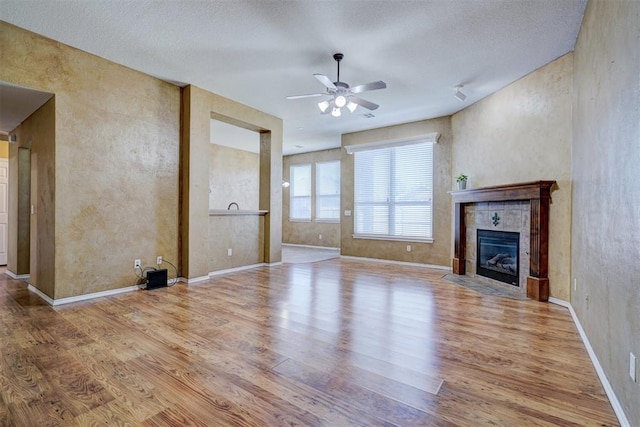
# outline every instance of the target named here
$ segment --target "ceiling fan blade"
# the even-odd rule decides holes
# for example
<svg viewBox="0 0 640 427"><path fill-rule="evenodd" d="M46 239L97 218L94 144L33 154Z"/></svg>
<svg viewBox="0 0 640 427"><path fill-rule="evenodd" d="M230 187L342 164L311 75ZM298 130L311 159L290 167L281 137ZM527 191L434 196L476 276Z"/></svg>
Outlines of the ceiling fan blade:
<svg viewBox="0 0 640 427"><path fill-rule="evenodd" d="M304 98L317 97L322 96L327 94L325 93L315 93L313 94L307 94L295 95L287 96L286 99L299 99Z"/></svg>
<svg viewBox="0 0 640 427"><path fill-rule="evenodd" d="M385 82L381 81L374 81L376 82L372 82L365 84L356 86L350 89L351 93L359 93L367 91L382 89L383 89L387 87Z"/></svg>
<svg viewBox="0 0 640 427"><path fill-rule="evenodd" d="M369 101L353 96L352 96L348 98L348 100L365 108L373 111L379 107L379 105Z"/></svg>
<svg viewBox="0 0 640 427"><path fill-rule="evenodd" d="M333 82L327 77L325 75L319 74L313 74L315 78L319 81L325 86L330 89L336 90L337 89Z"/></svg>

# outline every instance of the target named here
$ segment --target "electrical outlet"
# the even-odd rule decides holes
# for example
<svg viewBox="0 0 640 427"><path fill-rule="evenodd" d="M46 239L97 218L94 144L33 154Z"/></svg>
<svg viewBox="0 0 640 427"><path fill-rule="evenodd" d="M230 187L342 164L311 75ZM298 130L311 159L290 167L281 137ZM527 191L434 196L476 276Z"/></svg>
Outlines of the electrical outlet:
<svg viewBox="0 0 640 427"><path fill-rule="evenodd" d="M351 210L345 210L344 212L344 216L351 216Z"/></svg>
<svg viewBox="0 0 640 427"><path fill-rule="evenodd" d="M631 352L630 351L629 362L629 374L633 382L637 382L636 371L636 359L635 355Z"/></svg>
<svg viewBox="0 0 640 427"><path fill-rule="evenodd" d="M157 256L157 260L156 261L157 265L159 265L163 263L163 257L161 256Z"/></svg>
<svg viewBox="0 0 640 427"><path fill-rule="evenodd" d="M319 234L319 240L322 240L322 234Z"/></svg>
<svg viewBox="0 0 640 427"><path fill-rule="evenodd" d="M574 278L574 283L573 290L576 291L577 291L577 280L578 279Z"/></svg>
<svg viewBox="0 0 640 427"><path fill-rule="evenodd" d="M232 257L233 251L230 247L227 251L227 255L230 257L231 255Z"/></svg>
<svg viewBox="0 0 640 427"><path fill-rule="evenodd" d="M139 259L135 259L134 262L134 268L140 268L141 266L141 260Z"/></svg>
<svg viewBox="0 0 640 427"><path fill-rule="evenodd" d="M411 252L412 248L412 247L411 245L407 245L406 247L406 251L409 252Z"/></svg>

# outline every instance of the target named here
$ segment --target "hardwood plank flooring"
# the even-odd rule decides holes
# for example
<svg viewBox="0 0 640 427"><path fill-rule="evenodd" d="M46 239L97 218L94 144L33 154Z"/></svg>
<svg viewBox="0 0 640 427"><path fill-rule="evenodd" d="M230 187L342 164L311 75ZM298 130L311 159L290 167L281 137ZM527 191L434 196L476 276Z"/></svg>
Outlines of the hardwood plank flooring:
<svg viewBox="0 0 640 427"><path fill-rule="evenodd" d="M513 300L479 294L441 279L445 271L348 259L333 259L315 263L291 264L232 273L192 285L181 283L170 288L128 293L52 308L28 291L25 283L0 275L0 426L86 426L90 425L193 426L588 426L619 425L567 310L554 304Z"/></svg>

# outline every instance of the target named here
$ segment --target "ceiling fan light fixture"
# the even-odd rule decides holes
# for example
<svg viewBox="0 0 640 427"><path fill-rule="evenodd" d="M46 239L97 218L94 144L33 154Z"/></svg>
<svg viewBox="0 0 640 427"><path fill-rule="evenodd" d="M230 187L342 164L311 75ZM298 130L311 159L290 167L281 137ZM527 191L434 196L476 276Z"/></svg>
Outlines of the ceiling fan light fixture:
<svg viewBox="0 0 640 427"><path fill-rule="evenodd" d="M360 106L368 110L373 110L378 109L379 105L361 98L355 95L363 92L384 89L388 86L381 80L359 85L352 87L347 83L340 81L340 62L345 56L341 53L337 53L332 56L337 64L337 78L334 82L325 75L316 73L312 75L326 88L325 92L296 95L287 96L287 99L296 99L316 97L325 97L323 101L318 102L317 105L322 114L330 114L334 117L340 117L342 114L342 108L345 107L352 113Z"/></svg>
<svg viewBox="0 0 640 427"><path fill-rule="evenodd" d="M322 113L323 111L323 113L329 108L330 104L329 101L327 101L325 100L318 103L318 106Z"/></svg>

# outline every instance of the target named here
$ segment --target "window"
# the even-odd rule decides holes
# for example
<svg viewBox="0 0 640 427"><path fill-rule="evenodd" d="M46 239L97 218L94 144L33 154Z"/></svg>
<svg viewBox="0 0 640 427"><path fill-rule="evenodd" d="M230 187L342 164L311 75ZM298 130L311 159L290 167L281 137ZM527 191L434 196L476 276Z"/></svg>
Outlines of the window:
<svg viewBox="0 0 640 427"><path fill-rule="evenodd" d="M315 185L316 189L315 196L315 216L316 220L327 221L339 221L340 217L340 161L333 161L329 162L316 163L316 181Z"/></svg>
<svg viewBox="0 0 640 427"><path fill-rule="evenodd" d="M432 241L432 226L433 208L432 204L433 186L433 143L421 141L415 143L399 145L383 145L381 149L374 146L369 149L354 152L355 172L354 237L362 237Z"/></svg>
<svg viewBox="0 0 640 427"><path fill-rule="evenodd" d="M311 220L311 164L298 164L290 166L290 220Z"/></svg>

